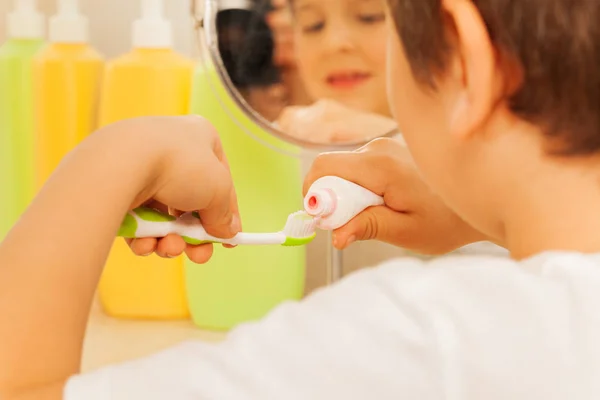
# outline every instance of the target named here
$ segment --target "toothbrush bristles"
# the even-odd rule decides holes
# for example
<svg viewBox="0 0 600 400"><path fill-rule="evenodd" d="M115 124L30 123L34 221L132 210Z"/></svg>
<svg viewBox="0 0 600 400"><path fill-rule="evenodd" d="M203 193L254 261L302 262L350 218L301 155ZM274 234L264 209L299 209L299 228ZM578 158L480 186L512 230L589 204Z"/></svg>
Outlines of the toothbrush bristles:
<svg viewBox="0 0 600 400"><path fill-rule="evenodd" d="M317 219L311 216L304 211L298 211L289 215L285 226L283 231L287 238L296 238L301 239L310 237L315 234L317 227Z"/></svg>

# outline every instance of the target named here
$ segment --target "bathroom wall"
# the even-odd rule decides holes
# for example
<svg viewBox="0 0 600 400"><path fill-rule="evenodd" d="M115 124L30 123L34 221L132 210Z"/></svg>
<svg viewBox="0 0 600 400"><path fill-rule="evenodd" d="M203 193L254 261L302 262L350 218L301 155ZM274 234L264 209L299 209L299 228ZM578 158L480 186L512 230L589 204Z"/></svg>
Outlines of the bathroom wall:
<svg viewBox="0 0 600 400"><path fill-rule="evenodd" d="M140 15L140 2L136 0L79 0L80 7L90 20L90 33L93 44L106 56L112 57L127 51L131 43L131 22ZM192 31L189 16L189 0L167 0L165 4L165 14L173 23L174 40L176 49L187 54L192 51ZM0 0L0 43L6 38L6 15L14 8L15 0ZM57 0L37 0L38 7L47 17L55 14Z"/></svg>

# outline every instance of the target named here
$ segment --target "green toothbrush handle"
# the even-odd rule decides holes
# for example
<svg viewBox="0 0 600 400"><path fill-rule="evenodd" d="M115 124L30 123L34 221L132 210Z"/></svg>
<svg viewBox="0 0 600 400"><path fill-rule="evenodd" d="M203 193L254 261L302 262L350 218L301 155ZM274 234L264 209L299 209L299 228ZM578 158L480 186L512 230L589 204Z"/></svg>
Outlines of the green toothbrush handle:
<svg viewBox="0 0 600 400"><path fill-rule="evenodd" d="M204 240L193 238L185 234L185 231L192 229L202 233L203 229L201 225L198 213L194 212L188 215L188 223L184 225L178 218L147 207L138 207L127 214L121 224L117 236L127 238L160 238L172 233L180 234L186 243L196 245L216 242L213 240ZM189 221L189 215L193 216L194 221Z"/></svg>

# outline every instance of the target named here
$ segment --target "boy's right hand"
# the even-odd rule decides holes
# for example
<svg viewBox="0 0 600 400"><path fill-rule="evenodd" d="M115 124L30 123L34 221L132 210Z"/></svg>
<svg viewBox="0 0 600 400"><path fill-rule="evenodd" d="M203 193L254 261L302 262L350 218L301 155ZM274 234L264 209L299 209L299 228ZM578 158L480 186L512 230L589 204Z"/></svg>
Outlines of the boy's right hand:
<svg viewBox="0 0 600 400"><path fill-rule="evenodd" d="M374 239L424 254L443 254L468 244L488 239L465 222L441 201L423 181L406 147L398 140L386 138L372 140L364 147L352 152L340 152L326 153L317 157L305 179L303 191L305 195L314 181L323 176L332 175L346 179L362 186L384 197L385 205L366 209L347 224L334 232L334 246L342 250L356 240L367 240Z"/></svg>
<svg viewBox="0 0 600 400"><path fill-rule="evenodd" d="M226 156L215 128L205 119L193 116L183 117L146 117L121 122L112 129L118 141L128 132L127 137L135 137L138 149L143 156L137 156L145 166L145 170L153 171L151 182L142 193L138 194L130 208L134 208L143 205L176 215L191 211L198 211L204 227L210 235L225 238L231 238L241 230L241 225L236 194ZM163 238L151 238L125 239L136 255L145 256L155 253L160 257L169 258L178 256L185 252L189 259L197 263L204 263L211 258L213 245L209 244L195 246L186 244L180 236L171 234Z"/></svg>

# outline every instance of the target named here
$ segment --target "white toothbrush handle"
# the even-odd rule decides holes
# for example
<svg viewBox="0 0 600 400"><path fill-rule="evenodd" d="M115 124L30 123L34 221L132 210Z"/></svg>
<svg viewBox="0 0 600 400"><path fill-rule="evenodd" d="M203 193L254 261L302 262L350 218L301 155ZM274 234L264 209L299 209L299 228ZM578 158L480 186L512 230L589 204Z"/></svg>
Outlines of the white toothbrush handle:
<svg viewBox="0 0 600 400"><path fill-rule="evenodd" d="M213 238L212 241L220 243L235 245L273 245L282 244L286 241L286 237L282 232L270 233L249 233L241 232L230 239L223 239Z"/></svg>
<svg viewBox="0 0 600 400"><path fill-rule="evenodd" d="M232 238L227 239L215 237L207 233L201 223L196 213L187 213L178 218L165 214L155 210L144 208L139 208L130 212L123 222L119 231L119 236L130 238L160 238L172 233L182 236L188 244L219 243L235 245L264 245L283 244L287 238L283 232L267 233L247 233L241 232Z"/></svg>
<svg viewBox="0 0 600 400"><path fill-rule="evenodd" d="M189 243L196 244L197 241L227 244L234 245L262 245L283 244L286 239L285 235L281 232L269 233L249 233L241 232L229 239L215 237L206 232L199 219L194 213L186 213L179 218L174 224L174 232L180 235Z"/></svg>

